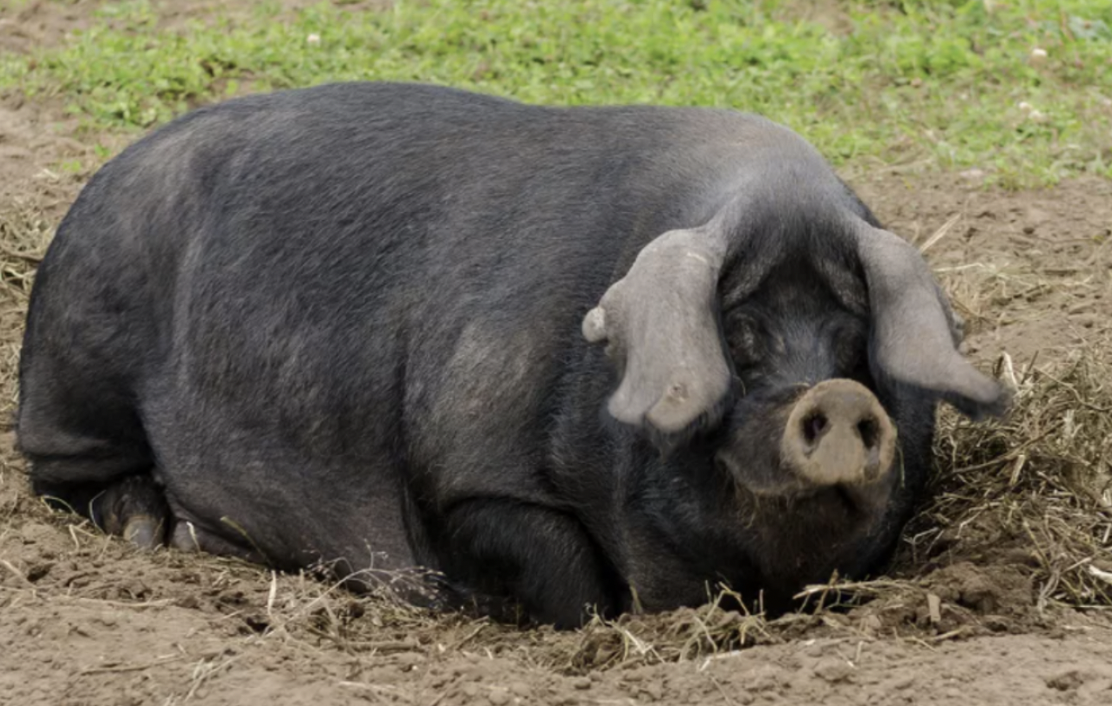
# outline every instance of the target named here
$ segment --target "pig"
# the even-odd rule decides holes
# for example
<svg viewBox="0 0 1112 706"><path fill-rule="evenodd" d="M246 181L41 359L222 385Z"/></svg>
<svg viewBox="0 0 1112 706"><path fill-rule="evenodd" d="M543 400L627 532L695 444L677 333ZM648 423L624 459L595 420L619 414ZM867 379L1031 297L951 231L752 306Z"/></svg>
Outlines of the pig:
<svg viewBox="0 0 1112 706"><path fill-rule="evenodd" d="M884 570L924 490L939 402L977 420L1007 411L1009 392L962 357L962 325L919 251L881 225L814 147L793 131L757 115L725 109L648 106L545 107L437 85L354 81L241 97L186 113L135 142L93 175L61 223L34 281L21 356L17 433L34 492L139 545L229 555L288 571L323 567L357 590L378 589L425 605L513 605L538 622L573 628L592 616L699 605L722 586L772 612L789 608L801 586L838 576L865 577Z"/></svg>

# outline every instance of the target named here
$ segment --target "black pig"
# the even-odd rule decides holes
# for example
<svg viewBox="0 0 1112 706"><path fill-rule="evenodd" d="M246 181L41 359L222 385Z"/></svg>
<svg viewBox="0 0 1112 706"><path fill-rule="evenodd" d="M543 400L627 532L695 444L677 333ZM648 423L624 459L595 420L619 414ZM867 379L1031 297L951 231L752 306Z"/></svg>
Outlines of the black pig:
<svg viewBox="0 0 1112 706"><path fill-rule="evenodd" d="M792 131L759 117L725 110L648 107L539 107L441 87L356 82L252 96L191 112L135 143L94 175L66 216L36 276L22 352L17 430L35 492L63 502L138 544L204 550L296 569L324 562L365 588L421 567L435 573L433 595L514 600L539 621L578 626L591 606L612 615L638 602L648 611L699 603L717 583L780 607L805 583L875 571L889 556L925 482L938 399L974 417L1004 411L1008 396L957 353L961 327L918 252L881 225L814 149Z"/></svg>

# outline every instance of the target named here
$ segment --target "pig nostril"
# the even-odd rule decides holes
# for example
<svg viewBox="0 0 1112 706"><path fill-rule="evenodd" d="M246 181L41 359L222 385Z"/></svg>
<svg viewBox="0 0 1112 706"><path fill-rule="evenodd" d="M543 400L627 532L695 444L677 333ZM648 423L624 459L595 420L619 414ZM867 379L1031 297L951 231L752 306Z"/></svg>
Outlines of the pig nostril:
<svg viewBox="0 0 1112 706"><path fill-rule="evenodd" d="M856 426L859 435L864 445L867 449L871 449L875 447L879 433L879 425L875 419L870 418L859 421Z"/></svg>
<svg viewBox="0 0 1112 706"><path fill-rule="evenodd" d="M802 431L804 439L808 445L813 445L816 441L824 432L827 429L828 421L825 415L820 412L815 412L805 417L802 423Z"/></svg>

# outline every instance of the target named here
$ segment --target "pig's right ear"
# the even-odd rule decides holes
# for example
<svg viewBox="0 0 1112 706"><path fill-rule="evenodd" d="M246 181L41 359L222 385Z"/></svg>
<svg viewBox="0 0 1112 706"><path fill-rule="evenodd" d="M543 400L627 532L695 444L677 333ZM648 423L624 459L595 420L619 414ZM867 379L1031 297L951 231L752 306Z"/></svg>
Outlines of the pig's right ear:
<svg viewBox="0 0 1112 706"><path fill-rule="evenodd" d="M956 349L962 335L960 321L955 318L943 293L918 250L890 232L869 226L861 220L853 223L857 253L867 278L871 315L871 350L872 364L882 376L934 392L968 416L976 420L986 415L1001 416L1009 406L1010 394L996 382L977 371Z"/></svg>
<svg viewBox="0 0 1112 706"><path fill-rule="evenodd" d="M642 249L626 275L609 288L598 305L585 316L582 326L583 336L592 343L607 342L606 353L617 366L622 381L608 402L608 411L618 421L644 429L662 450L694 430L715 425L730 401L733 375L723 341L717 310L717 287L726 251L725 241L718 226L712 223L700 228L665 232Z"/></svg>

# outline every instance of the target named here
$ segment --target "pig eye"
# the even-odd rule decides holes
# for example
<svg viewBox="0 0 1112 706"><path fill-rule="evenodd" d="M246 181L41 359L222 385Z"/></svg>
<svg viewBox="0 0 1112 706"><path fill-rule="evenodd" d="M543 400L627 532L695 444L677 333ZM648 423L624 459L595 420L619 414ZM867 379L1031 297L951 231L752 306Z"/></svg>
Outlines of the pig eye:
<svg viewBox="0 0 1112 706"><path fill-rule="evenodd" d="M761 359L763 350L759 325L754 319L746 315L734 313L725 317L725 329L726 337L733 359L738 366L743 366L755 363Z"/></svg>
<svg viewBox="0 0 1112 706"><path fill-rule="evenodd" d="M852 321L839 326L834 333L833 348L840 373L849 377L855 377L863 369L867 370L867 331L865 325L858 321Z"/></svg>

